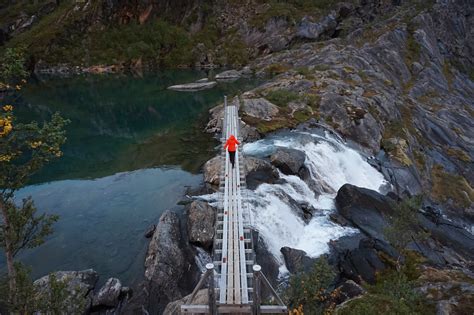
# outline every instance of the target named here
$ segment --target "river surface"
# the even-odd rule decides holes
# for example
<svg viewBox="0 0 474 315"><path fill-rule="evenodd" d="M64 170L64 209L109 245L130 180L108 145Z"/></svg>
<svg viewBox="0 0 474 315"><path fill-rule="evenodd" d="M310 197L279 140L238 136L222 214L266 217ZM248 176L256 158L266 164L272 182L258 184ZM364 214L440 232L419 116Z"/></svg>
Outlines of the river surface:
<svg viewBox="0 0 474 315"><path fill-rule="evenodd" d="M22 97L15 102L15 111L20 121L44 121L57 111L71 121L67 128L67 143L63 146L64 156L46 167L32 179L31 184L17 193L17 200L31 195L40 212L59 214L60 220L54 225L54 234L50 236L45 244L35 249L22 251L19 259L32 267L32 275L36 278L57 270L76 270L92 268L100 273L100 283L112 276L120 278L126 285L134 284L143 272L143 263L148 241L142 236L147 227L156 222L163 211L169 209L180 212L182 207L177 205L188 187L196 187L202 180L200 169L203 163L215 154L216 142L202 130L209 109L222 101L225 94L230 96L255 87L259 82L255 79L241 79L232 83L220 83L214 89L191 93L170 91L165 88L170 85L190 82L208 76L204 71L169 71L162 73L137 77L120 75L87 76L47 79L30 82L22 92ZM4 270L3 255L0 264Z"/></svg>

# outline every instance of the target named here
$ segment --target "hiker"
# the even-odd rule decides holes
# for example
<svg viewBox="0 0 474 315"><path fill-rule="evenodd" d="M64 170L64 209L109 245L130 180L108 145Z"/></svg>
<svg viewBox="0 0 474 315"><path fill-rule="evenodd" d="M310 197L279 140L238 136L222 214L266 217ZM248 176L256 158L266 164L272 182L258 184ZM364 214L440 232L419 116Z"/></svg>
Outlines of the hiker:
<svg viewBox="0 0 474 315"><path fill-rule="evenodd" d="M236 139L234 135L231 135L227 140L225 145L224 148L228 150L231 163L232 164L232 168L234 168L235 159L236 145L240 145L240 142Z"/></svg>

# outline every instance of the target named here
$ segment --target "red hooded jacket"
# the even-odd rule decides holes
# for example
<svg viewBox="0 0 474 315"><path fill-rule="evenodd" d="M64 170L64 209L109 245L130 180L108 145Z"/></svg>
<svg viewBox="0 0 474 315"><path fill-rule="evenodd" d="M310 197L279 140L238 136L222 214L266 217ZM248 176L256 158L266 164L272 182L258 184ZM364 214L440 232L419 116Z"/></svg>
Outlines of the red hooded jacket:
<svg viewBox="0 0 474 315"><path fill-rule="evenodd" d="M229 152L235 152L236 150L236 144L239 145L240 145L240 142L233 136L235 135L231 135L226 142L224 149L228 149Z"/></svg>

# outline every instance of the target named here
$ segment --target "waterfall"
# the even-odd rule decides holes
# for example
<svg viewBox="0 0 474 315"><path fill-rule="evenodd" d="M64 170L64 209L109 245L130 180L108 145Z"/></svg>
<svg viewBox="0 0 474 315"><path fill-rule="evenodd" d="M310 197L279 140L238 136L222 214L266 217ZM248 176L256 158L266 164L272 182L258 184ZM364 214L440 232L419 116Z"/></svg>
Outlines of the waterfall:
<svg viewBox="0 0 474 315"><path fill-rule="evenodd" d="M262 157L270 155L278 147L284 147L296 149L304 152L306 156L305 165L310 174L310 180L315 185L310 185L297 176L289 176L280 173L281 181L275 184L262 184L254 191L248 192L252 222L270 251L280 263L284 263L279 248L286 246L303 250L311 257L317 257L329 250L328 242L356 232L354 228L343 227L331 221L328 216L336 209L334 200L338 189L346 183L379 191L383 186L388 185L382 174L368 164L361 154L327 132L312 133L308 132L295 131L293 132L280 133L258 141L244 145L243 152L247 155ZM297 209L300 203L308 204L316 209L309 222L305 222Z"/></svg>

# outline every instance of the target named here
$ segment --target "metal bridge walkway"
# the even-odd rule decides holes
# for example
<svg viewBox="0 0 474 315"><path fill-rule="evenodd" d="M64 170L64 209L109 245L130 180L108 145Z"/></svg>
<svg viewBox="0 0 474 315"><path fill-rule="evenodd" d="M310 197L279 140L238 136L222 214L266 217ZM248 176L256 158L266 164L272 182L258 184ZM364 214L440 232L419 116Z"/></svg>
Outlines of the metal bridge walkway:
<svg viewBox="0 0 474 315"><path fill-rule="evenodd" d="M218 208L213 250L213 263L206 265L207 270L196 287L188 302L181 307L181 313L186 314L234 314L287 313L287 309L261 271L261 267L255 264L255 257L248 205L242 195L242 189L246 188L244 159L238 147L235 156L235 165L233 169L230 162L229 155L224 148L225 141L232 135L239 139L238 99L236 98L231 105L227 106L227 98L225 98L224 107L224 113L221 142L222 140L220 187L220 193L222 197L222 207ZM191 305L192 300L197 292L204 284L207 279L209 283L208 287L209 301L208 305ZM271 290L279 305L260 305L260 284L264 284Z"/></svg>

